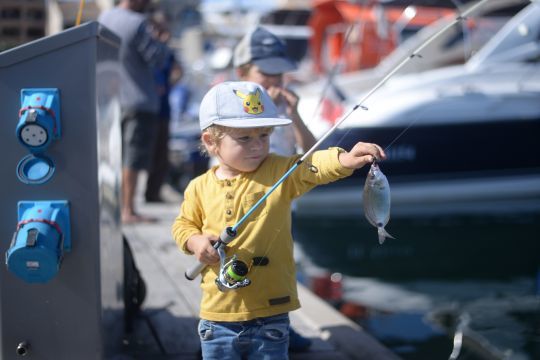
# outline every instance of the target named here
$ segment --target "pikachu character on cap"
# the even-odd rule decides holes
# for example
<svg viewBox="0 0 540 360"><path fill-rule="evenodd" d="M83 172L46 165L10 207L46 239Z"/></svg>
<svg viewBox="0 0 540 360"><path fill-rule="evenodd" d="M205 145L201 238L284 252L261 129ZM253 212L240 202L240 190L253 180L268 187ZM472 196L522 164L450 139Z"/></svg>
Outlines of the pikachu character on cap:
<svg viewBox="0 0 540 360"><path fill-rule="evenodd" d="M245 112L250 114L257 115L264 111L264 106L261 101L261 93L258 88L254 93L248 93L247 95L238 90L233 90L236 95L243 100L244 110Z"/></svg>

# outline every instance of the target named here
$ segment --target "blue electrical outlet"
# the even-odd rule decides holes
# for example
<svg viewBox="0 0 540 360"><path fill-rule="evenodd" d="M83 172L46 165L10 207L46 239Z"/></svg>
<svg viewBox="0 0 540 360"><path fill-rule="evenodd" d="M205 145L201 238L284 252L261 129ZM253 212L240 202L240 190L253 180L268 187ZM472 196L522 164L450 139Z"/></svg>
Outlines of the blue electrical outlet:
<svg viewBox="0 0 540 360"><path fill-rule="evenodd" d="M17 137L21 143L33 153L41 153L55 140L59 139L61 135L60 110L60 99L59 90L55 88L30 88L21 90L21 108L19 112L19 121L16 130Z"/></svg>
<svg viewBox="0 0 540 360"><path fill-rule="evenodd" d="M18 224L10 246L6 253L6 265L11 272L28 283L45 283L55 277L59 270L65 253L71 251L71 238L69 205L68 201L19 201L18 206Z"/></svg>

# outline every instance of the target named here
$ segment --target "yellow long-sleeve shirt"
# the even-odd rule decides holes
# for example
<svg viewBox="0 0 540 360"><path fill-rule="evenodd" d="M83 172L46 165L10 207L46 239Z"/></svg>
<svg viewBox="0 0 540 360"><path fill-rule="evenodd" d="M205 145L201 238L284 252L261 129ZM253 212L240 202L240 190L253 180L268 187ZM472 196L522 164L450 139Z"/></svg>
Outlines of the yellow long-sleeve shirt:
<svg viewBox="0 0 540 360"><path fill-rule="evenodd" d="M220 292L215 283L220 265L207 266L202 273L201 287L203 292L200 311L200 318L216 321L245 321L260 317L272 316L294 310L300 307L297 295L291 226L291 203L294 198L298 197L318 185L328 183L352 174L352 170L343 167L338 160L339 148L333 148L315 152L286 179L246 220L239 228L237 237L229 243L227 251L228 257L234 254L249 265L254 257L265 256L270 260L267 266L253 266L247 276L252 282L250 286L227 292ZM192 235L205 233L219 235L226 227L234 225L293 165L299 157L282 157L270 154L255 172L241 174L233 179L219 180L215 174L215 167L191 181L186 189L180 213L172 227L172 234L179 247L187 254L186 242Z"/></svg>

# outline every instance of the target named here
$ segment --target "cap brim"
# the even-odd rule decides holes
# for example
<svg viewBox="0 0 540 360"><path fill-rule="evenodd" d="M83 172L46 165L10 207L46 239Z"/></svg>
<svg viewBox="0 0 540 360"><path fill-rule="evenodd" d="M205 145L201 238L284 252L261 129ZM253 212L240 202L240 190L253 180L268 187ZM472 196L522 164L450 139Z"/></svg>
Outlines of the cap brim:
<svg viewBox="0 0 540 360"><path fill-rule="evenodd" d="M297 69L297 65L292 61L282 57L272 57L268 58L253 60L252 63L256 65L262 73L271 75L275 75L293 71Z"/></svg>
<svg viewBox="0 0 540 360"><path fill-rule="evenodd" d="M225 119L217 120L213 121L213 124L229 127L236 128L246 128L269 127L290 125L293 122L289 119L285 118L250 118L248 119L244 118L239 119Z"/></svg>

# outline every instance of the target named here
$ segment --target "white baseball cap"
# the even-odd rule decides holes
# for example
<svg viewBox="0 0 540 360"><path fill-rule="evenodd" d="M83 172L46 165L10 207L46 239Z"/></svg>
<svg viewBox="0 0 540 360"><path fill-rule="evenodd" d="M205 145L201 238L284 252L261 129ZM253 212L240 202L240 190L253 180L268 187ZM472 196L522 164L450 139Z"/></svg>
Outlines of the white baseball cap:
<svg viewBox="0 0 540 360"><path fill-rule="evenodd" d="M211 88L204 97L201 102L199 112L199 119L201 131L214 124L228 127L241 128L267 127L288 125L292 122L290 119L280 116L272 100L263 87L253 82L233 81L221 83Z"/></svg>

